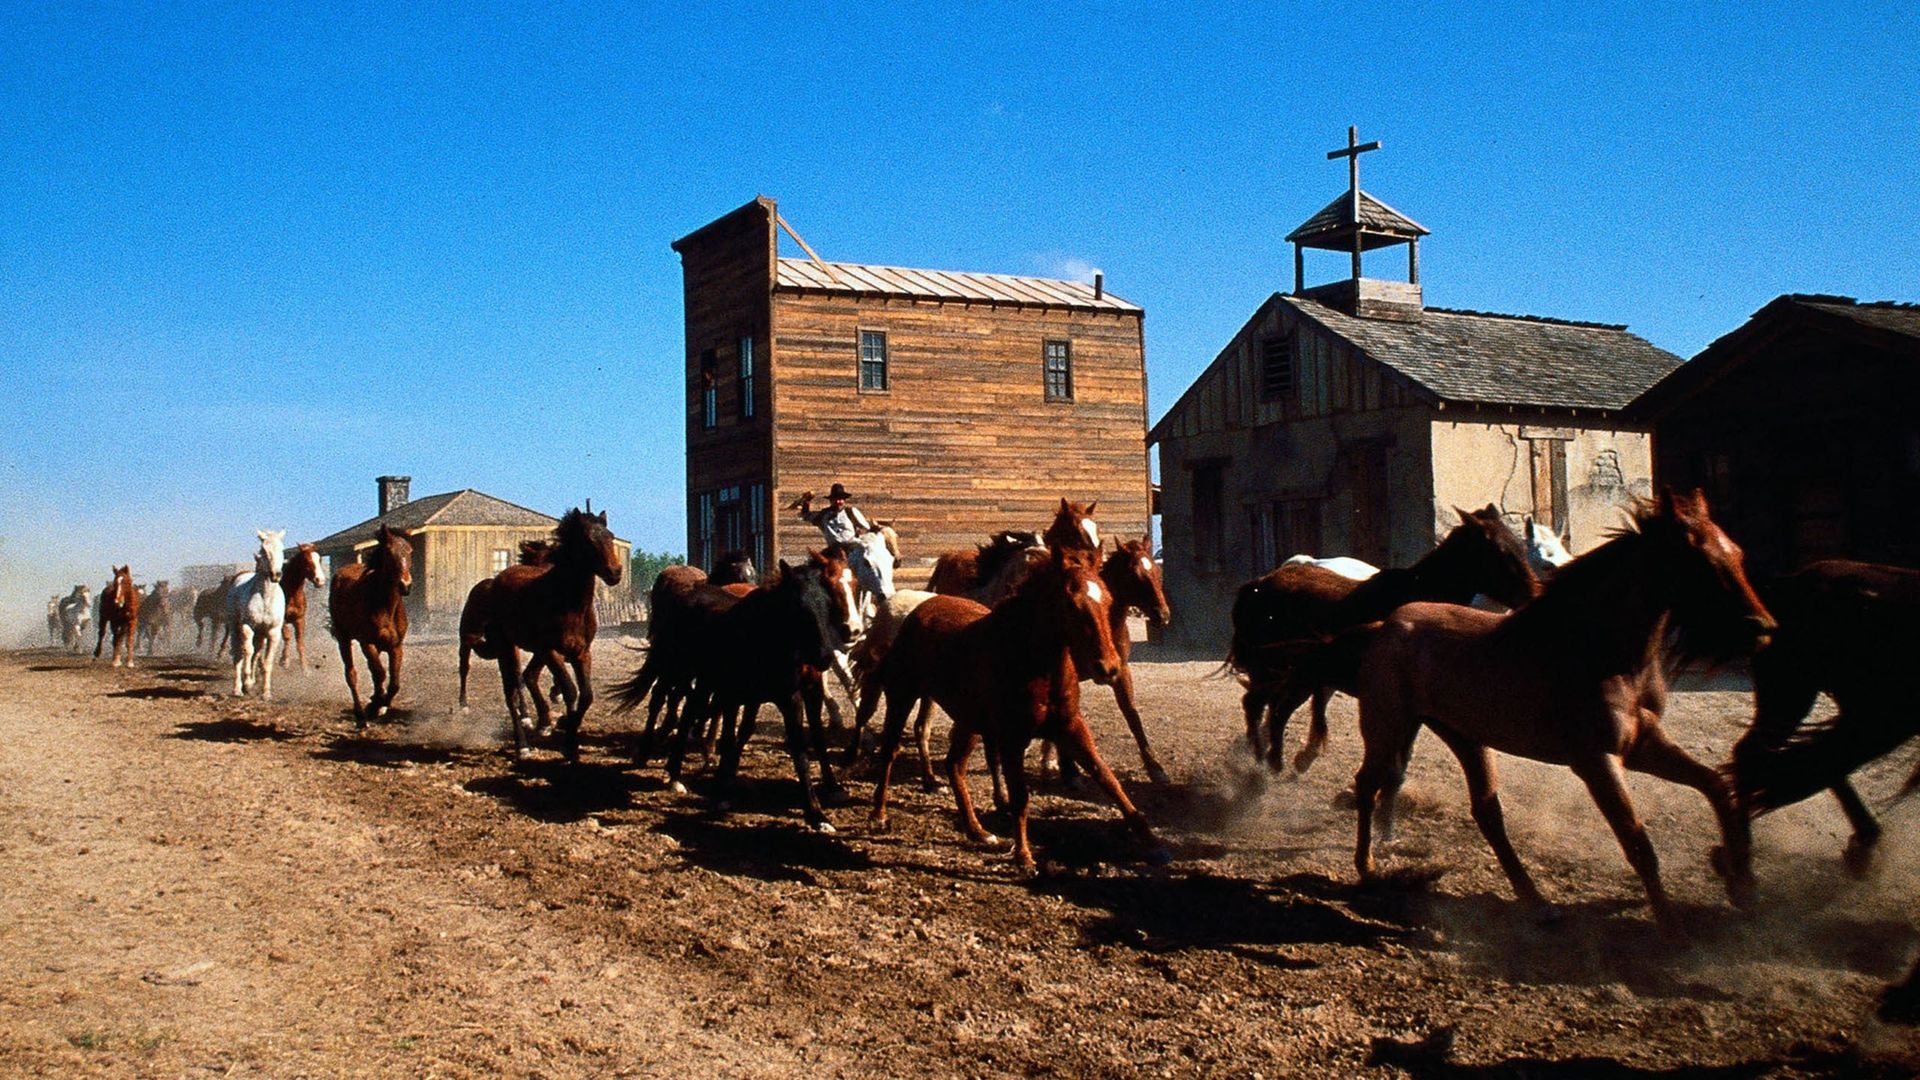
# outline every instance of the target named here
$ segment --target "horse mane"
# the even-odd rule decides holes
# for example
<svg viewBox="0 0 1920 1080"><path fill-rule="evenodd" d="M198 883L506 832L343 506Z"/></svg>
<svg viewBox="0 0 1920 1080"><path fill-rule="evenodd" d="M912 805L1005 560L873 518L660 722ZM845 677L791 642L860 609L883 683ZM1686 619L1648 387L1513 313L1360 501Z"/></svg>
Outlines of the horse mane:
<svg viewBox="0 0 1920 1080"><path fill-rule="evenodd" d="M1033 534L1004 530L993 535L988 543L979 545L976 565L979 583L983 585L995 579L1006 564L1023 553L1040 545L1033 542L1036 538Z"/></svg>

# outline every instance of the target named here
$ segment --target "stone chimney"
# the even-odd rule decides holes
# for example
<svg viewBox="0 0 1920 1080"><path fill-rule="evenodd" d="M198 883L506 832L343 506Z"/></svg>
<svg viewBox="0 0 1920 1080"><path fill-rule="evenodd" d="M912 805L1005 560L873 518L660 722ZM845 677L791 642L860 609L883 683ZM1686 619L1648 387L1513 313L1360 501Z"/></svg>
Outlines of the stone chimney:
<svg viewBox="0 0 1920 1080"><path fill-rule="evenodd" d="M410 476L388 475L377 477L378 493L378 513L383 516L393 510L407 503L410 499Z"/></svg>

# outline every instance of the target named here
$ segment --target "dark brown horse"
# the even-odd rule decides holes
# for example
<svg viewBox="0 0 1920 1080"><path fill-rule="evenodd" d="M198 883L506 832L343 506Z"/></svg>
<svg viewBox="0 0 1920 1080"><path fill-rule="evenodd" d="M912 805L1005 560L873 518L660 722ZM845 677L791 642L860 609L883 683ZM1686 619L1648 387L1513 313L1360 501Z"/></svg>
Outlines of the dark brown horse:
<svg viewBox="0 0 1920 1080"><path fill-rule="evenodd" d="M573 508L556 525L545 565L513 565L494 577L484 637L497 645L504 695L511 713L521 686L532 699L542 729L549 725L551 709L537 682L540 670L552 671L556 689L568 706L558 723L563 755L570 761L578 759L578 729L593 700L591 647L598 630L593 601L597 580L616 586L623 576L622 562L604 512L597 515ZM516 757L527 758L531 752L526 724L516 716L513 724ZM520 666L520 650L530 654L524 671ZM559 665L570 665L575 678L569 679Z"/></svg>
<svg viewBox="0 0 1920 1080"><path fill-rule="evenodd" d="M191 613L195 624L195 650L202 647L204 629L204 641L216 654L226 645L227 631L225 602L227 595L239 577L238 571L225 575L219 585L205 589L196 595Z"/></svg>
<svg viewBox="0 0 1920 1080"><path fill-rule="evenodd" d="M157 647L171 646L173 607L169 581L163 580L155 583L143 599L137 621L137 638L145 642L146 655L151 657Z"/></svg>
<svg viewBox="0 0 1920 1080"><path fill-rule="evenodd" d="M631 710L644 701L648 703L648 721L635 749L636 763L644 765L664 738L677 733L683 702L693 689L701 643L707 638L706 624L739 602L740 595L710 583L704 571L692 566L668 566L661 571L650 592L647 655L641 667L630 678L612 688L619 712ZM677 771L670 772L671 784L679 785Z"/></svg>
<svg viewBox="0 0 1920 1080"><path fill-rule="evenodd" d="M326 587L327 579L323 561L312 543L302 543L286 558L280 583L285 599L285 620L282 631L283 639L280 661L282 668L288 667L297 646L299 667L304 673L308 667L304 649L304 626L308 605L305 586L310 583L317 589Z"/></svg>
<svg viewBox="0 0 1920 1080"><path fill-rule="evenodd" d="M1847 777L1855 770L1895 749L1920 732L1920 687L1912 671L1920 650L1920 570L1839 560L1818 562L1771 584L1763 595L1781 625L1776 636L1752 661L1755 713L1751 727L1735 747L1731 772L1748 811L1756 817L1826 789L1835 795L1854 830L1844 854L1850 873L1865 873L1882 829ZM1801 727L1817 696L1824 691L1839 707L1836 715L1824 723ZM1920 775L1917 771L1902 793L1912 789Z"/></svg>
<svg viewBox="0 0 1920 1080"><path fill-rule="evenodd" d="M1242 701L1249 747L1257 756L1262 753L1261 717L1267 713L1266 758L1271 769L1284 767L1284 733L1289 717L1302 704L1312 699L1312 724L1307 741L1295 759L1294 769L1304 772L1323 749L1327 736L1326 705L1336 687L1293 663L1291 650L1261 648L1271 643L1329 637L1346 629L1378 621L1403 604L1420 601L1466 605L1477 593L1490 596L1513 608L1525 604L1540 590L1524 548L1492 504L1479 511L1456 510L1461 522L1434 549L1409 568L1385 570L1362 582L1315 565L1285 565L1239 588L1232 610L1233 635L1226 664L1241 674L1247 687Z"/></svg>
<svg viewBox="0 0 1920 1080"><path fill-rule="evenodd" d="M476 582L471 588L464 604L458 625L459 655L458 665L459 675L458 704L463 713L468 708L467 687L471 658L475 654L486 660L498 660L500 646L488 639L488 624L491 617L490 604L495 578L489 577ZM554 544L549 538L520 541L518 564L528 566L545 566L550 559ZM527 715L524 703L516 698L510 709L510 721L517 723Z"/></svg>
<svg viewBox="0 0 1920 1080"><path fill-rule="evenodd" d="M133 583L129 566L113 568L113 577L100 596L96 644L92 659L98 660L108 633L112 635L111 665L118 667L122 664L121 644L125 645L125 666L133 667L136 629L142 596Z"/></svg>
<svg viewBox="0 0 1920 1080"><path fill-rule="evenodd" d="M1045 551L1045 543L1037 533L1009 530L1002 530L974 549L948 552L938 557L929 580L929 590L940 594L965 596L987 602L982 595L1029 551ZM1011 593L1011 587L991 590L1003 595Z"/></svg>
<svg viewBox="0 0 1920 1080"><path fill-rule="evenodd" d="M333 577L328 603L332 634L337 641L352 699L356 726L364 728L369 710L375 718L384 717L398 692L408 619L405 599L412 587L412 548L406 533L383 525L362 561L339 567ZM364 712L353 657L353 643L359 641L372 679L372 695ZM382 664L379 653L386 653L390 670Z"/></svg>
<svg viewBox="0 0 1920 1080"><path fill-rule="evenodd" d="M967 760L983 738L989 754L997 755L1009 789L1009 808L1015 820L1014 859L1024 869L1035 865L1027 835L1028 792L1024 768L1025 750L1036 737L1052 740L1080 759L1120 808L1124 820L1143 842L1153 843L1151 830L1100 756L1079 709L1079 673L1110 684L1120 673L1109 622L1112 600L1096 574L1094 560L1081 550L1061 550L1032 574L1013 597L994 609L959 597L935 596L922 603L909 615L875 675L886 696L887 708L872 818L876 827L886 827L888 783L908 715L923 698L932 698L954 721L946 768L964 830L976 842L995 842L978 821L965 778Z"/></svg>
<svg viewBox="0 0 1920 1080"><path fill-rule="evenodd" d="M1657 921L1669 938L1683 937L1679 919L1662 886L1653 847L1627 793L1624 770L1642 772L1700 790L1718 817L1722 839L1711 860L1737 907L1753 900L1748 822L1725 779L1672 742L1659 725L1666 698L1663 641L1674 628L1684 653L1722 660L1762 646L1776 625L1744 576L1741 551L1711 519L1703 495L1688 496L1667 495L1636 513L1632 528L1563 568L1531 605L1505 616L1449 604L1415 603L1400 607L1373 630L1350 631L1344 641L1364 639L1356 670L1364 760L1354 780L1358 823L1355 864L1363 878L1373 876L1372 829L1377 808L1384 833L1391 828L1392 805L1421 727L1431 728L1457 757L1466 775L1474 819L1522 902L1542 908L1545 902L1506 837L1491 749L1570 767L1585 784L1645 887Z"/></svg>

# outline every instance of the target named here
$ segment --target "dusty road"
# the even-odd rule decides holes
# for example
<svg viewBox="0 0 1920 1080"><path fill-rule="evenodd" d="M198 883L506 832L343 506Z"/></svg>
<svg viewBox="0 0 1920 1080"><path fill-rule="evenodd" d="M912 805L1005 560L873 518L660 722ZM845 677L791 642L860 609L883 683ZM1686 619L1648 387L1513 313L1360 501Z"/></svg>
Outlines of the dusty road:
<svg viewBox="0 0 1920 1080"><path fill-rule="evenodd" d="M869 833L861 806L832 810L842 832L824 837L802 830L784 757L764 732L733 814L722 819L626 761L628 720L596 712L584 764L511 767L492 747L498 683L483 681L472 718L454 716L450 648L415 648L400 722L353 735L336 666L280 678L275 704L220 700L230 676L195 658L155 659L125 673L42 650L0 654L0 1072L8 1075L303 1076L912 1075L1393 1075L1487 1077L1658 1075L1692 1064L1711 1076L1912 1075L1920 1038L1870 1021L1872 995L1912 955L1920 868L1911 806L1889 813L1889 847L1874 878L1855 884L1839 873L1840 819L1823 800L1763 820L1757 831L1765 910L1735 914L1705 864L1711 819L1698 797L1641 777L1632 784L1696 940L1682 953L1661 946L1633 877L1584 793L1562 772L1503 760L1508 816L1517 844L1565 915L1547 926L1524 917L1467 817L1457 767L1430 738L1419 747L1390 864L1407 870L1398 885L1355 886L1350 867L1352 820L1338 800L1358 758L1350 701L1336 705L1333 749L1306 779L1261 782L1238 750L1237 690L1203 663L1140 664L1141 698L1172 785L1147 784L1106 691L1087 694L1103 746L1177 855L1170 867L1146 866L1100 800L1048 793L1035 806L1042 874L1016 877L1003 851L970 847L951 826L951 797L900 784L893 832ZM1743 693L1678 694L1671 724L1685 746L1718 761L1748 710ZM602 685L631 668L633 655L602 641ZM1865 778L1869 797L1886 798L1905 771L1901 761ZM1417 1043L1451 1026L1451 1052Z"/></svg>

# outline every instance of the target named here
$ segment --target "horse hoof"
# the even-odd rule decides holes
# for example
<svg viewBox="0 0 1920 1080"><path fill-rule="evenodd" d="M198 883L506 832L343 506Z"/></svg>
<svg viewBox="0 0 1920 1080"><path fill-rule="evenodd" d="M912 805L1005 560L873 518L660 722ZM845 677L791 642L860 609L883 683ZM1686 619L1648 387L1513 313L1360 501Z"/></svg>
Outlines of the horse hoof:
<svg viewBox="0 0 1920 1080"><path fill-rule="evenodd" d="M531 750L527 748L516 748L514 752L515 760L525 762L533 759L533 754Z"/></svg>
<svg viewBox="0 0 1920 1080"><path fill-rule="evenodd" d="M1145 766L1150 782L1157 784L1166 784L1170 782L1169 776L1165 769L1156 763Z"/></svg>
<svg viewBox="0 0 1920 1080"><path fill-rule="evenodd" d="M836 833L835 827L829 822L822 820L812 824L811 828L815 833L825 835L831 835Z"/></svg>
<svg viewBox="0 0 1920 1080"><path fill-rule="evenodd" d="M922 782L922 789L925 794L942 794L949 790L947 785L937 781L927 780Z"/></svg>
<svg viewBox="0 0 1920 1080"><path fill-rule="evenodd" d="M872 831L884 833L890 831L890 823L887 817L881 814L873 814L869 816L869 827Z"/></svg>
<svg viewBox="0 0 1920 1080"><path fill-rule="evenodd" d="M668 786L668 790L673 794L678 795L683 795L688 794L688 790L682 782L678 780L672 780Z"/></svg>
<svg viewBox="0 0 1920 1080"><path fill-rule="evenodd" d="M380 705L374 711L374 717L377 719L384 719L388 713L388 707L385 705Z"/></svg>

